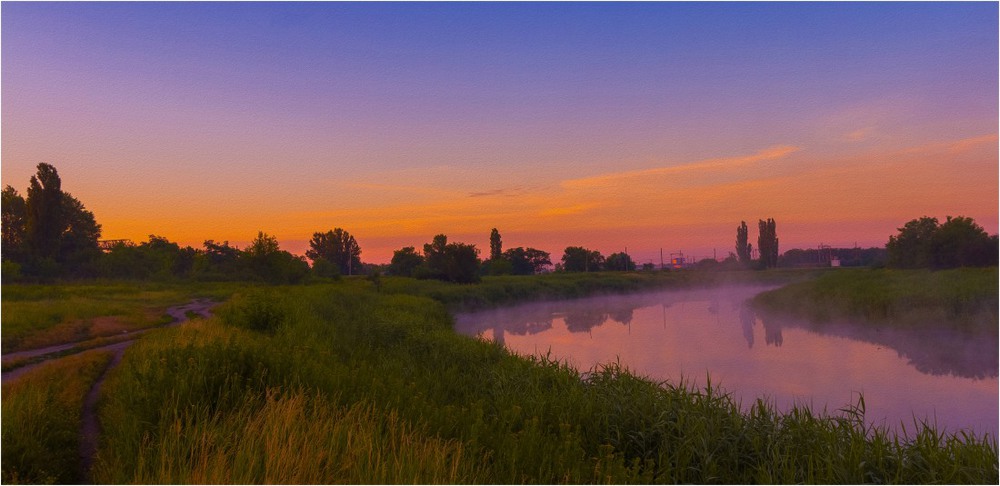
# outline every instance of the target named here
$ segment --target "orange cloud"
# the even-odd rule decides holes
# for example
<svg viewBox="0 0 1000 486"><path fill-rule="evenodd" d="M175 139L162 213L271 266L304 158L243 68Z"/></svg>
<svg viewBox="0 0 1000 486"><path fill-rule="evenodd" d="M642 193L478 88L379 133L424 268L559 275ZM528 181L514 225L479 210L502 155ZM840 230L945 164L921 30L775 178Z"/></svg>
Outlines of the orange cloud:
<svg viewBox="0 0 1000 486"><path fill-rule="evenodd" d="M699 171L721 171L741 168L758 162L782 158L799 150L798 147L778 145L763 150L753 155L738 157L711 159L680 165L605 174L584 178L567 180L560 183L563 187L571 189L580 189L596 187L604 187L629 183L639 179Z"/></svg>

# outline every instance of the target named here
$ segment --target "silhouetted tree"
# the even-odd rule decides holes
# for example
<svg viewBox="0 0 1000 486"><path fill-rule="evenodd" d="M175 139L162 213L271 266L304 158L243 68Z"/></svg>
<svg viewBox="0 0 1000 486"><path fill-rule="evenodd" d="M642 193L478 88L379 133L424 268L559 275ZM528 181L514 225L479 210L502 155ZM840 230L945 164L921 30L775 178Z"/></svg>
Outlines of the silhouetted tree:
<svg viewBox="0 0 1000 486"><path fill-rule="evenodd" d="M777 266L778 256L778 238L777 238L775 221L770 218L767 221L759 220L758 249L760 256L760 260L762 268L773 268Z"/></svg>
<svg viewBox="0 0 1000 486"><path fill-rule="evenodd" d="M633 271L637 268L629 255L623 252L610 254L605 261L604 266L606 270L613 271Z"/></svg>
<svg viewBox="0 0 1000 486"><path fill-rule="evenodd" d="M925 216L908 222L902 227L896 229L900 232L895 236L891 236L886 246L888 254L888 265L897 268L925 268L930 266L931 246L931 241L939 226L938 219Z"/></svg>
<svg viewBox="0 0 1000 486"><path fill-rule="evenodd" d="M423 249L424 257L428 273L427 277L439 279L445 279L443 271L446 265L445 261L446 257L445 251L447 246L447 235L439 234L434 237L431 243L424 245Z"/></svg>
<svg viewBox="0 0 1000 486"><path fill-rule="evenodd" d="M950 268L970 266L984 266L997 265L998 259L998 252L997 235L991 236L970 218L960 216L953 218L949 215L944 223L940 226L932 237L930 244L931 254L930 258L931 266L935 268Z"/></svg>
<svg viewBox="0 0 1000 486"><path fill-rule="evenodd" d="M31 177L26 199L27 217L26 227L28 244L35 256L42 258L55 258L59 245L59 238L65 226L63 212L63 193L61 189L61 180L55 167L41 162L37 167L37 174Z"/></svg>
<svg viewBox="0 0 1000 486"><path fill-rule="evenodd" d="M301 281L308 275L310 268L304 258L298 257L280 249L279 243L275 237L260 231L257 236L243 252L241 258L246 260L248 268L258 278L270 283L295 283Z"/></svg>
<svg viewBox="0 0 1000 486"><path fill-rule="evenodd" d="M213 240L205 240L203 244L204 251L196 258L195 269L197 274L214 279L238 279L245 278L245 270L242 266L240 258L242 253L238 248L229 245L228 240L218 244Z"/></svg>
<svg viewBox="0 0 1000 486"><path fill-rule="evenodd" d="M424 264L424 257L415 251L413 246L403 248L394 252L389 268L389 272L391 275L412 277L416 275L417 269Z"/></svg>
<svg viewBox="0 0 1000 486"><path fill-rule="evenodd" d="M445 279L452 282L461 283L474 283L480 280L478 271L480 264L478 256L479 251L474 245L461 243L451 243L446 246L444 263L445 263L444 271Z"/></svg>
<svg viewBox="0 0 1000 486"><path fill-rule="evenodd" d="M532 248L517 247L504 251L503 258L510 264L511 272L516 275L529 275L539 273L546 267L551 265L550 254L546 252Z"/></svg>
<svg viewBox="0 0 1000 486"><path fill-rule="evenodd" d="M604 263L604 257L597 251L592 251L582 247L567 247L564 251L562 258L562 267L565 272L587 272L600 271Z"/></svg>
<svg viewBox="0 0 1000 486"><path fill-rule="evenodd" d="M749 266L752 259L752 246L748 241L748 228L745 221L741 221L741 225L737 229L737 236L736 245L737 255L740 263L745 266Z"/></svg>
<svg viewBox="0 0 1000 486"><path fill-rule="evenodd" d="M12 187L8 186L3 190L3 229L4 259L13 261L24 266L27 274L39 276L72 275L91 275L95 270L92 266L101 253L96 243L100 236L100 228L91 212L87 210L82 203L71 195L62 191L61 180L54 166L43 163L37 165L37 173L31 177L26 197L22 198Z"/></svg>
<svg viewBox="0 0 1000 486"><path fill-rule="evenodd" d="M424 245L424 256L428 272L428 277L459 283L471 283L479 281L479 272L480 262L478 257L479 251L474 245L459 243L447 243L446 235L436 235L432 243Z"/></svg>
<svg viewBox="0 0 1000 486"><path fill-rule="evenodd" d="M493 228L491 231L490 240L490 260L500 260L503 254L502 247L501 237L497 229Z"/></svg>
<svg viewBox="0 0 1000 486"><path fill-rule="evenodd" d="M340 274L349 275L360 273L362 268L360 257L361 250L354 237L340 227L324 233L315 232L309 243L312 249L306 251L306 256L312 260L325 259L338 267Z"/></svg>
<svg viewBox="0 0 1000 486"><path fill-rule="evenodd" d="M966 266L984 266L997 265L999 248L996 234L991 236L970 218L960 216L953 218L948 215L945 224L938 225L937 218L924 217L910 221L900 228L897 236L891 236L886 246L889 266L900 268L952 268Z"/></svg>
<svg viewBox="0 0 1000 486"><path fill-rule="evenodd" d="M26 233L27 211L25 199L14 188L8 185L2 190L2 202L0 206L2 210L2 244L2 259L9 261L23 263L26 256Z"/></svg>

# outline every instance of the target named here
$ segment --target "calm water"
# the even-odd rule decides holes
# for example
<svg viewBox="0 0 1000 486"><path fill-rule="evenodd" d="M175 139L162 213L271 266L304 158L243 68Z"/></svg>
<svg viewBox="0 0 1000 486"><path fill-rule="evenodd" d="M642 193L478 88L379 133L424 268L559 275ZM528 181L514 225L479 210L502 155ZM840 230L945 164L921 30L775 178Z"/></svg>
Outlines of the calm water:
<svg viewBox="0 0 1000 486"><path fill-rule="evenodd" d="M721 385L747 408L759 397L768 397L783 409L796 402L831 412L857 401L858 392L864 393L868 421L900 430L900 422L912 430L913 417L926 418L949 431L964 429L998 435L998 345L995 337L938 332L909 332L850 323L826 324L765 318L753 312L744 302L764 287L738 287L734 288L687 291L673 291L532 304L456 316L456 329L463 334L498 340L519 354L547 354L573 364L577 369L588 370L598 364L618 360L632 370L653 379L704 385L706 374L710 374L713 385Z"/></svg>

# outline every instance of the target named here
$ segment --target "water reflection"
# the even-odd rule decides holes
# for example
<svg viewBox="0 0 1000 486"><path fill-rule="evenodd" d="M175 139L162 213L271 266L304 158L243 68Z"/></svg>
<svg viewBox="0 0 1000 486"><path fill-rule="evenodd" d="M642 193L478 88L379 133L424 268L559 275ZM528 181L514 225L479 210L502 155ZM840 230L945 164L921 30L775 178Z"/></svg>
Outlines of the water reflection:
<svg viewBox="0 0 1000 486"><path fill-rule="evenodd" d="M885 409L882 419L894 424L918 416L935 418L944 425L971 427L997 433L997 377L998 349L995 336L980 336L953 332L895 328L847 322L822 324L763 315L747 304L747 299L766 288L760 286L662 292L529 304L503 309L456 316L457 331L493 339L522 354L551 354L585 370L597 364L618 360L647 377L674 381L711 374L713 380L750 401L764 395L788 403L805 401L821 409L829 404L831 411L851 402L856 392L864 392L870 410Z"/></svg>

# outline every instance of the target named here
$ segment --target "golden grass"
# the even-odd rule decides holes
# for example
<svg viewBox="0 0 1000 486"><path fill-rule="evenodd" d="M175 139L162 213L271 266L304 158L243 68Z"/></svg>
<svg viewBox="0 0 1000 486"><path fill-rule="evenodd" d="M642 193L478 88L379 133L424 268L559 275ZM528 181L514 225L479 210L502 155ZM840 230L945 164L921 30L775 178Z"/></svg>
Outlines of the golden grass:
<svg viewBox="0 0 1000 486"><path fill-rule="evenodd" d="M2 426L2 482L7 483L64 483L78 480L79 462L79 441L83 400L112 357L112 353L107 351L92 351L42 364L13 383L3 385Z"/></svg>

